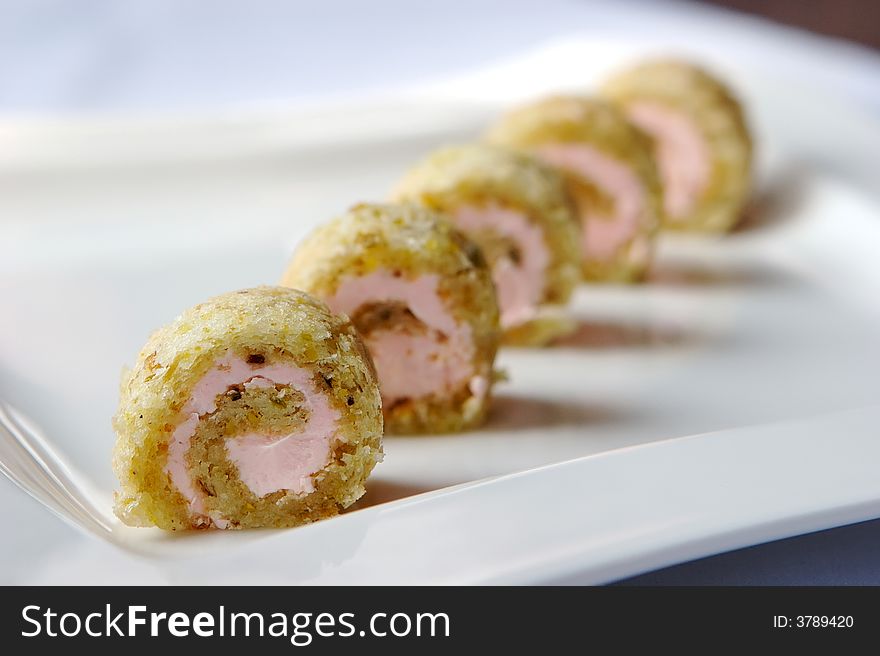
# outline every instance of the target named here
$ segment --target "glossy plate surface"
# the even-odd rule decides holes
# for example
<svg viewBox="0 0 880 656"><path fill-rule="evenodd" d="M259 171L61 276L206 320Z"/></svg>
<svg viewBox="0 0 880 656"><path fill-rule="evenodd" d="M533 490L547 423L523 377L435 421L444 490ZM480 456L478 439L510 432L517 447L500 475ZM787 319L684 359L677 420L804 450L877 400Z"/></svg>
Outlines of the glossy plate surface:
<svg viewBox="0 0 880 656"><path fill-rule="evenodd" d="M743 227L728 238L664 238L650 284L630 288L582 287L571 309L582 325L574 337L552 350L506 350L499 359L511 382L501 385L488 427L462 436L387 439L385 462L378 467L358 511L299 530L169 536L150 530L126 532L124 549L72 534L2 480L3 521L20 526L0 547L11 580L26 582L370 583L602 582L718 551L880 515L880 493L877 391L880 387L880 279L878 203L859 186L874 173L880 130L875 122L834 101L749 70L721 67L743 94L759 138L760 169L755 202ZM619 44L575 43L554 47L479 74L363 105L254 115L9 124L0 128L0 295L0 396L32 419L107 504L114 482L109 463L118 378L153 329L171 320L181 309L219 292L276 281L296 241L313 226L359 200L382 199L408 165L440 144L474 138L509 103L549 89L577 87L633 53Z"/></svg>

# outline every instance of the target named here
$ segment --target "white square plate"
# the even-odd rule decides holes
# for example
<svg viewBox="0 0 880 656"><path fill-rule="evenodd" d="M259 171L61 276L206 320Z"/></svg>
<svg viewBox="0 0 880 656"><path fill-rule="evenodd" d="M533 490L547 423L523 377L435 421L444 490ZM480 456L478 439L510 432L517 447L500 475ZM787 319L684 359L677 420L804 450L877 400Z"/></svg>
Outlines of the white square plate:
<svg viewBox="0 0 880 656"><path fill-rule="evenodd" d="M173 536L147 529L124 531L121 546L36 530L24 538L0 544L0 556L8 566L30 568L41 556L41 574L17 575L21 581L227 583L377 583L601 582L713 552L880 515L880 409L875 405L880 384L880 226L877 201L858 189L875 174L880 127L852 109L757 72L720 66L745 98L759 141L761 167L754 207L742 229L725 238L663 238L651 282L635 287L582 287L571 308L583 326L566 344L547 350L505 350L499 358L511 381L498 386L492 418L480 431L454 436L386 439L386 461L378 467L356 512L295 530ZM20 123L0 125L0 395L38 425L105 505L115 484L109 463L118 378L152 330L209 295L277 280L296 241L312 227L358 201L383 198L405 168L439 144L475 138L502 108L529 95L588 83L632 51L597 43L572 43L457 81L384 101L290 112L169 119ZM0 493L15 524L37 510L5 481ZM54 550L40 543L57 535L70 547Z"/></svg>

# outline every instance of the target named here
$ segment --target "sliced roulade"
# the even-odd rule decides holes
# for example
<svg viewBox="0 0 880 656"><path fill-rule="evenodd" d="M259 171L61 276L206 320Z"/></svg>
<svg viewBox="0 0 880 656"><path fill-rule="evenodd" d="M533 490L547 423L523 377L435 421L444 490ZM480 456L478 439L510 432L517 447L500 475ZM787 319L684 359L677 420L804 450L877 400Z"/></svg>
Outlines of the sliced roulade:
<svg viewBox="0 0 880 656"><path fill-rule="evenodd" d="M354 326L305 293L280 287L262 287L219 296L190 309L150 338L133 368L124 375L119 409L113 421L117 434L113 463L121 487L115 498L115 512L126 524L167 529L274 527L294 526L334 515L364 494L364 482L382 455L381 438L383 431L380 397L372 363Z"/></svg>
<svg viewBox="0 0 880 656"><path fill-rule="evenodd" d="M387 430L400 433L456 431L479 424L485 416L492 382L494 359L500 334L497 303L491 275L478 247L466 238L446 218L429 209L413 204L362 204L313 232L301 243L283 277L282 284L303 289L325 300L333 311L347 313L363 336L377 368Z"/></svg>
<svg viewBox="0 0 880 656"><path fill-rule="evenodd" d="M489 141L527 151L560 170L566 178L582 224L581 250L583 275L587 280L623 282L641 279L649 265L655 234L661 219L660 184L647 140L616 108L604 102L588 98L571 96L548 98L515 110L503 117L488 135Z"/></svg>
<svg viewBox="0 0 880 656"><path fill-rule="evenodd" d="M558 308L567 302L580 278L579 225L563 178L559 173L530 156L492 145L474 144L445 148L435 153L407 173L394 192L397 199L418 202L444 213L470 238L480 246L491 268L497 292L501 324L508 342L533 344L543 342L571 325Z"/></svg>
<svg viewBox="0 0 880 656"><path fill-rule="evenodd" d="M737 222L749 193L752 155L751 139L741 106L725 85L705 71L691 64L669 60L658 60L644 63L612 77L603 87L603 94L621 107L631 121L650 135L664 186L665 227L671 229L716 232L727 231Z"/></svg>

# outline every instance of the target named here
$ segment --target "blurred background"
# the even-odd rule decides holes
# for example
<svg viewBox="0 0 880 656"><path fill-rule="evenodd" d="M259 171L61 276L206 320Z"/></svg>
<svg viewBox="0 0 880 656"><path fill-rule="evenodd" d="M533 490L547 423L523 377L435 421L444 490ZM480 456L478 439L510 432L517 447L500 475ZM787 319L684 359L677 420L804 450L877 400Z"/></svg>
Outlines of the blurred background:
<svg viewBox="0 0 880 656"><path fill-rule="evenodd" d="M0 5L0 112L29 112L185 110L286 102L380 92L461 73L568 36L620 37L682 48L717 48L793 76L827 83L880 108L879 56L867 48L880 46L880 4L872 0L735 0L704 2L557 0L372 0L291 0L77 0L1 0ZM776 48L780 35L755 16L850 40L831 50L800 33L788 34L784 52Z"/></svg>
<svg viewBox="0 0 880 656"><path fill-rule="evenodd" d="M795 0L703 0L709 3L722 7L764 17L780 23L807 29L817 33L846 39L875 48L880 48L880 4L871 0L808 0L799 2Z"/></svg>
<svg viewBox="0 0 880 656"><path fill-rule="evenodd" d="M317 0L310 2L298 0L0 0L0 150L6 122L102 115L210 115L375 96L449 80L566 39L630 40L658 50L675 49L709 52L803 84L880 116L880 3L876 0L713 0L698 1L578 0ZM637 582L674 584L841 583L880 584L880 562L875 555L880 536L880 522L871 522L727 554L647 575ZM25 525L18 551L67 536L50 515L7 508L0 521Z"/></svg>

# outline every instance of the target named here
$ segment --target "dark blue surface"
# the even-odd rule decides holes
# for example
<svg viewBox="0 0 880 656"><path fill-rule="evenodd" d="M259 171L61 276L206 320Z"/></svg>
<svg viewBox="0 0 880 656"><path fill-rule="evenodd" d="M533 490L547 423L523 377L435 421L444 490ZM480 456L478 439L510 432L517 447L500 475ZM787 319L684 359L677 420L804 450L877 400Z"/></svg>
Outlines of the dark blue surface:
<svg viewBox="0 0 880 656"><path fill-rule="evenodd" d="M759 545L678 565L620 581L618 585L880 585L880 519Z"/></svg>

